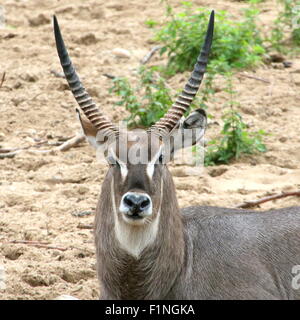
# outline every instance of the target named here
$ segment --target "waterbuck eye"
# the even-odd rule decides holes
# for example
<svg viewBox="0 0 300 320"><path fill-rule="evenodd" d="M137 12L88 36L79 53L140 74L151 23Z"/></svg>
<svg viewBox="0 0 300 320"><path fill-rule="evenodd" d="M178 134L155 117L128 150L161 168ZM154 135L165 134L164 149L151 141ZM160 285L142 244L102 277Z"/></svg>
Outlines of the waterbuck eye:
<svg viewBox="0 0 300 320"><path fill-rule="evenodd" d="M163 160L164 158L162 153L159 157L158 162L162 164L163 162Z"/></svg>
<svg viewBox="0 0 300 320"><path fill-rule="evenodd" d="M114 157L110 156L107 158L107 160L108 162L111 167L116 167L120 168L120 164L119 163Z"/></svg>
<svg viewBox="0 0 300 320"><path fill-rule="evenodd" d="M115 159L113 164L112 162L112 166L113 166L119 169L120 167L120 163L116 160Z"/></svg>

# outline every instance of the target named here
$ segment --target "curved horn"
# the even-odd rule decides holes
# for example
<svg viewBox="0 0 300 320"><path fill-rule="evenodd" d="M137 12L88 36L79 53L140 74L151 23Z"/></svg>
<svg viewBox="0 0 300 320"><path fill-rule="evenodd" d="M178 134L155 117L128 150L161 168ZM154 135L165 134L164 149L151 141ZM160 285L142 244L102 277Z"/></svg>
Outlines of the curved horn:
<svg viewBox="0 0 300 320"><path fill-rule="evenodd" d="M149 129L156 129L170 132L178 123L180 119L190 106L199 88L203 78L206 68L208 61L208 57L212 43L214 26L214 10L210 13L210 18L204 44L198 57L192 73L190 77L183 90L175 102L164 117L162 118Z"/></svg>
<svg viewBox="0 0 300 320"><path fill-rule="evenodd" d="M106 118L100 111L90 96L85 89L80 80L71 61L63 40L57 20L56 16L53 17L55 39L56 43L57 50L64 73L68 82L70 88L78 104L83 112L90 122L94 125L97 130L107 130L113 132L118 132L117 128L113 125L111 121Z"/></svg>

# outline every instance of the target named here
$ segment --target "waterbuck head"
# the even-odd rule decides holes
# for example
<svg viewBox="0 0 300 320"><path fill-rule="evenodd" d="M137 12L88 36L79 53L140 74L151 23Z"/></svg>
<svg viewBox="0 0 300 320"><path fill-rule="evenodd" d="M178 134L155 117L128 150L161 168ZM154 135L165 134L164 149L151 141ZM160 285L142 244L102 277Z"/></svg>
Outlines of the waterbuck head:
<svg viewBox="0 0 300 320"><path fill-rule="evenodd" d="M172 179L167 167L167 162L173 158L175 152L182 148L196 144L203 136L206 123L206 115L202 109L195 110L184 120L183 115L188 110L200 86L206 67L213 36L214 18L214 12L212 12L203 46L192 73L182 92L164 117L146 131L128 131L116 127L98 108L81 83L70 59L60 32L56 17L54 17L54 29L57 48L62 67L71 90L84 116L78 112L83 131L90 143L103 153L109 165L109 169L102 186L101 207L101 215L106 216L98 219L105 220L108 226L113 226L117 238L123 248L137 257L145 247L155 240L158 230L159 221L163 218L167 207L172 208L175 214L179 212Z"/></svg>

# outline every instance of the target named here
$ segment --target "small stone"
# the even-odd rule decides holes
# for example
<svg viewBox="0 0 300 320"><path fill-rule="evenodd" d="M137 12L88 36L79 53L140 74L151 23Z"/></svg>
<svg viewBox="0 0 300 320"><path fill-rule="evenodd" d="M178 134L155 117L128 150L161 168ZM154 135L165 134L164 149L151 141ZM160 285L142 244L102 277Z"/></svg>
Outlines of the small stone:
<svg viewBox="0 0 300 320"><path fill-rule="evenodd" d="M279 141L283 143L285 143L287 141L287 137L283 136L279 138Z"/></svg>
<svg viewBox="0 0 300 320"><path fill-rule="evenodd" d="M29 82L34 82L38 81L38 76L29 72L27 72L21 75L21 79L22 79Z"/></svg>
<svg viewBox="0 0 300 320"><path fill-rule="evenodd" d="M228 168L224 166L220 166L215 168L210 169L208 173L211 177L215 177L220 176L226 172L227 170L228 172Z"/></svg>
<svg viewBox="0 0 300 320"><path fill-rule="evenodd" d="M40 192L48 192L52 189L48 186L46 185L40 185L42 186L38 186L34 188L35 191Z"/></svg>
<svg viewBox="0 0 300 320"><path fill-rule="evenodd" d="M256 115L256 113L254 109L250 107L241 107L241 109L245 114L252 115Z"/></svg>
<svg viewBox="0 0 300 320"><path fill-rule="evenodd" d="M89 87L87 90L92 97L100 97L100 91L98 87Z"/></svg>
<svg viewBox="0 0 300 320"><path fill-rule="evenodd" d="M23 86L22 82L18 81L13 85L14 90L15 89L18 89L22 87Z"/></svg>
<svg viewBox="0 0 300 320"><path fill-rule="evenodd" d="M74 7L72 6L66 6L61 8L60 8L55 11L56 14L67 13L71 13L74 9Z"/></svg>
<svg viewBox="0 0 300 320"><path fill-rule="evenodd" d="M84 35L77 40L77 43L87 45L95 44L98 41L95 35L96 34L90 33L88 33Z"/></svg>
<svg viewBox="0 0 300 320"><path fill-rule="evenodd" d="M63 91L70 90L69 86L68 84L64 82L60 82L57 89L60 91Z"/></svg>
<svg viewBox="0 0 300 320"><path fill-rule="evenodd" d="M65 109L69 109L71 107L69 103L63 102L61 102L60 106Z"/></svg>
<svg viewBox="0 0 300 320"><path fill-rule="evenodd" d="M280 69L280 70L284 69L284 67L282 63L281 63L274 62L272 63L271 64L274 69Z"/></svg>
<svg viewBox="0 0 300 320"><path fill-rule="evenodd" d="M11 245L7 245L2 249L2 253L4 257L10 260L16 260L24 253L24 249L22 247L18 247Z"/></svg>
<svg viewBox="0 0 300 320"><path fill-rule="evenodd" d="M41 25L50 24L51 21L49 17L44 14L40 13L42 14L39 14L38 16L31 18L28 19L29 21L30 26L36 27Z"/></svg>
<svg viewBox="0 0 300 320"><path fill-rule="evenodd" d="M287 68L293 67L292 66L293 63L289 61L284 61L282 62L284 67Z"/></svg>
<svg viewBox="0 0 300 320"><path fill-rule="evenodd" d="M188 175L184 169L182 168L176 168L172 170L172 175L176 177L184 177L188 176Z"/></svg>
<svg viewBox="0 0 300 320"><path fill-rule="evenodd" d="M279 63L284 61L285 59L283 55L281 53L277 52L273 52L269 53L269 54L271 62Z"/></svg>
<svg viewBox="0 0 300 320"><path fill-rule="evenodd" d="M74 50L73 56L74 55L76 57L80 57L81 53L81 49L78 47L77 46Z"/></svg>
<svg viewBox="0 0 300 320"><path fill-rule="evenodd" d="M72 271L64 269L61 278L67 282L72 283L76 283L82 279L86 280L95 276L95 274L93 271L85 269L86 270L72 270Z"/></svg>
<svg viewBox="0 0 300 320"><path fill-rule="evenodd" d="M53 134L49 133L46 135L47 140L48 139L54 139Z"/></svg>
<svg viewBox="0 0 300 320"><path fill-rule="evenodd" d="M12 100L11 100L15 106L17 106L23 102L25 101L25 99L21 97L14 97L16 98L12 98Z"/></svg>
<svg viewBox="0 0 300 320"><path fill-rule="evenodd" d="M55 283L58 279L58 277L54 275L50 275L42 274L32 271L33 272L25 272L22 277L22 280L28 284L33 287L46 286L50 286L50 285Z"/></svg>
<svg viewBox="0 0 300 320"><path fill-rule="evenodd" d="M100 19L105 17L105 13L103 9L99 6L95 6L91 12L91 18L94 19Z"/></svg>
<svg viewBox="0 0 300 320"><path fill-rule="evenodd" d="M116 56L120 58L125 58L129 59L131 56L130 52L128 50L120 48L116 48L112 50L112 53Z"/></svg>
<svg viewBox="0 0 300 320"><path fill-rule="evenodd" d="M300 86L300 77L294 77L294 81L295 85ZM295 76L296 76L296 75L295 74Z"/></svg>
<svg viewBox="0 0 300 320"><path fill-rule="evenodd" d="M83 186L79 186L78 189L78 193L81 195L85 194L89 192L89 188Z"/></svg>
<svg viewBox="0 0 300 320"><path fill-rule="evenodd" d="M5 139L5 134L0 132L0 142L3 142Z"/></svg>
<svg viewBox="0 0 300 320"><path fill-rule="evenodd" d="M5 40L14 38L18 35L17 34L9 32L9 33L3 36L3 39L7 39Z"/></svg>
<svg viewBox="0 0 300 320"><path fill-rule="evenodd" d="M107 8L111 9L115 9L117 11L122 11L124 9L124 5L116 3L114 4L108 5Z"/></svg>
<svg viewBox="0 0 300 320"><path fill-rule="evenodd" d="M131 34L131 31L129 29L119 28L110 28L109 31L110 33L114 33L118 35L123 34Z"/></svg>
<svg viewBox="0 0 300 320"><path fill-rule="evenodd" d="M18 53L22 51L22 49L18 46L16 45L12 47L12 49L13 51Z"/></svg>

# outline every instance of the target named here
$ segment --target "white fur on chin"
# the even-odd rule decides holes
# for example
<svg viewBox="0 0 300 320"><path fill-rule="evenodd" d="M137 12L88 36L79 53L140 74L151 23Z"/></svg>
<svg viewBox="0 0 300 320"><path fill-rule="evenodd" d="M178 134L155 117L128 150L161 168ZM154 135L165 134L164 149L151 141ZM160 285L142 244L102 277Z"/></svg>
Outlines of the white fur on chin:
<svg viewBox="0 0 300 320"><path fill-rule="evenodd" d="M114 213L115 225L115 234L121 248L125 250L129 254L138 259L143 250L154 242L156 238L158 232L160 213L160 209L157 216L154 220L149 223L146 222L146 218L139 220L130 221L122 214L123 218L119 220L119 213L116 208L114 188L114 179L112 179L111 188L112 204Z"/></svg>

